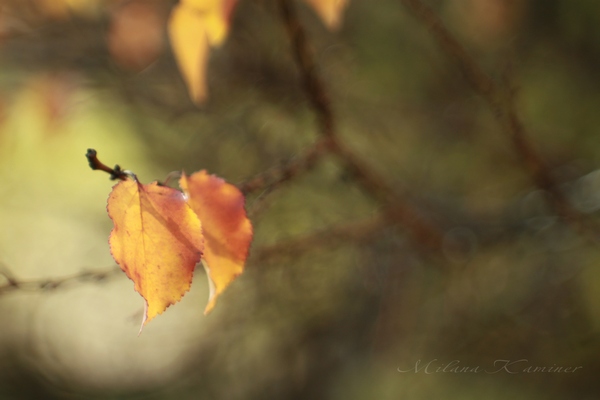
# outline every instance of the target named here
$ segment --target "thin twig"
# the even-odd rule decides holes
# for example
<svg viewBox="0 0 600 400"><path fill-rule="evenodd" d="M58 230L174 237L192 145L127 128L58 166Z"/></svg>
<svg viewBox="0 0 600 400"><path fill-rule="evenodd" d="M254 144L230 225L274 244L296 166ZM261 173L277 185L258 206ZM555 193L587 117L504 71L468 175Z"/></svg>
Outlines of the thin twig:
<svg viewBox="0 0 600 400"><path fill-rule="evenodd" d="M5 284L0 284L0 295L12 291L30 291L53 290L63 286L68 283L90 281L100 282L122 271L117 265L108 269L88 271L83 271L58 278L26 280L20 280L14 277L10 271L5 267L0 270L0 275L3 275L7 281Z"/></svg>
<svg viewBox="0 0 600 400"><path fill-rule="evenodd" d="M294 158L285 164L280 166L271 168L259 174L248 180L237 185L241 192L245 195L261 190L272 190L281 184L290 180L302 173L311 169L322 156L327 153L330 145L328 138L316 142L299 155Z"/></svg>

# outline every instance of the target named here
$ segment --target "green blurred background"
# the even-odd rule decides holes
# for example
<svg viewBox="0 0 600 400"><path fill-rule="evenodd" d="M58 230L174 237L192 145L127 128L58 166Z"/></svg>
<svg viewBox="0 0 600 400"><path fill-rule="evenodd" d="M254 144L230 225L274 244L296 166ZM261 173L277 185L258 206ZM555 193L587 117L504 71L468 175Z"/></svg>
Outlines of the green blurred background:
<svg viewBox="0 0 600 400"><path fill-rule="evenodd" d="M198 269L191 292L136 336L144 303L123 273L98 282L74 282L54 290L0 291L0 399L296 399L319 398L342 399L595 399L600 392L600 250L565 226L548 205L546 193L535 188L506 136L483 101L473 93L453 63L442 55L429 34L397 0L352 1L345 11L342 29L330 33L303 2L296 3L331 98L341 140L392 186L409 194L411 201L444 231L443 260L424 258L402 226L385 226L336 241L335 234L299 247L296 240L347 223L370 221L382 208L353 179L335 158L324 158L315 168L275 189L249 195L247 203L256 232L246 272L229 287L210 316L202 316L208 291L204 272ZM227 43L212 52L208 74L209 102L199 110L191 103L168 46L164 25L174 1L140 1L123 16L128 2L92 0L0 0L0 269L22 280L50 279L114 266L106 241L112 225L104 207L112 184L103 173L90 171L83 154L94 147L103 161L133 170L144 183L163 178L171 171L206 169L236 184L300 154L319 137L314 116L304 96L276 4L266 0L242 0L236 9ZM516 107L532 140L574 206L592 221L600 208L600 6L597 1L521 0L428 1L492 77L511 76L516 89ZM574 372L526 372L526 367L580 367ZM522 361L502 370L503 360ZM262 251L277 244L278 252Z"/></svg>

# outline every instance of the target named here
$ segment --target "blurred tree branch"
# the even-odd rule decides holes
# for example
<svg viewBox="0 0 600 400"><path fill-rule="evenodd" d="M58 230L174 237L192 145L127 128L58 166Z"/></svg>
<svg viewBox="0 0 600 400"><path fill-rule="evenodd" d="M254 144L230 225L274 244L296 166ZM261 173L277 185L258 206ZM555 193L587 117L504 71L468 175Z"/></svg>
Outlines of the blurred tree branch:
<svg viewBox="0 0 600 400"><path fill-rule="evenodd" d="M330 248L343 244L364 242L389 225L389 220L383 215L376 215L376 216L353 222L340 224L312 233L276 243L272 245L262 247L253 252L252 258L253 262L261 262L275 260L282 257L297 256L317 249Z"/></svg>
<svg viewBox="0 0 600 400"><path fill-rule="evenodd" d="M58 278L23 280L17 279L7 267L0 266L0 275L4 277L7 282L0 285L0 295L13 291L31 291L52 290L64 287L68 284L88 282L101 282L120 273L122 271L117 265L106 269L98 270L81 271L73 274Z"/></svg>
<svg viewBox="0 0 600 400"><path fill-rule="evenodd" d="M328 151L329 143L329 139L323 139L317 141L311 146L306 149L296 157L280 166L275 166L237 185L244 195L247 195L254 192L267 189L272 190L279 186L279 185L292 179L303 172L311 169L322 156Z"/></svg>
<svg viewBox="0 0 600 400"><path fill-rule="evenodd" d="M416 244L426 253L430 251L440 251L443 234L443 230L424 218L421 213L406 199L390 186L347 148L338 138L335 125L335 120L328 95L324 85L317 72L317 68L307 36L297 14L293 1L287 0L278 0L281 15L292 49L293 56L301 75L304 91L319 122L320 133L323 138L328 140L327 148L341 159L342 163L366 192L380 201L389 209L389 214L393 221L407 229Z"/></svg>
<svg viewBox="0 0 600 400"><path fill-rule="evenodd" d="M514 90L510 87L504 87L495 82L469 54L464 47L445 26L435 11L420 0L400 0L428 30L442 51L450 58L454 60L465 78L475 92L483 98L510 140L524 167L528 171L537 187L551 194L551 203L558 214L578 231L597 243L597 227L591 225L588 219L574 208L558 186L542 157L528 138L525 128L516 111L514 101Z"/></svg>

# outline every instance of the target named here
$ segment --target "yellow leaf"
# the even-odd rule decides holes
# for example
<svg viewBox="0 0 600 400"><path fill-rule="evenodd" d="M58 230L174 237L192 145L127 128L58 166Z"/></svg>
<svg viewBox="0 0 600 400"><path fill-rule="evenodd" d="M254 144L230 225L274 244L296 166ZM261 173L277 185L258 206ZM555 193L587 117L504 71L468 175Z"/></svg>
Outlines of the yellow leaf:
<svg viewBox="0 0 600 400"><path fill-rule="evenodd" d="M199 262L203 248L203 240L200 220L187 204L182 193L175 189L154 184L144 185L135 180L126 180L115 185L109 197L107 210L114 225L109 241L113 257L129 278L133 280L135 289L146 301L145 315L142 323L142 327L157 315L162 313L168 306L179 301L190 288L194 267Z"/></svg>
<svg viewBox="0 0 600 400"><path fill-rule="evenodd" d="M347 5L348 0L305 0L316 12L330 30L338 29L341 25L342 17L342 13Z"/></svg>
<svg viewBox="0 0 600 400"><path fill-rule="evenodd" d="M227 35L228 31L228 25L225 20L223 14L218 12L210 12L205 14L204 19L205 29L208 40L210 45L214 47L220 46L224 41Z"/></svg>
<svg viewBox="0 0 600 400"><path fill-rule="evenodd" d="M206 100L207 94L206 74L209 52L209 45L215 47L220 46L224 41L228 33L230 16L237 0L182 0L172 11L168 25L170 39L176 60L185 81L192 100L197 104L201 104Z"/></svg>
<svg viewBox="0 0 600 400"><path fill-rule="evenodd" d="M147 2L129 2L115 9L111 19L107 37L108 50L115 61L123 68L134 71L140 71L147 67L158 58L163 49L163 25L157 5Z"/></svg>
<svg viewBox="0 0 600 400"><path fill-rule="evenodd" d="M182 0L180 4L187 6L189 11L198 15L203 23L205 31L211 46L216 47L222 44L227 35L229 27L229 21L230 15L237 1L238 0Z"/></svg>
<svg viewBox="0 0 600 400"><path fill-rule="evenodd" d="M169 35L176 61L188 89L191 98L196 104L200 104L204 102L207 95L206 74L206 70L208 58L208 41L202 16L184 3L176 6L172 12L168 24Z"/></svg>

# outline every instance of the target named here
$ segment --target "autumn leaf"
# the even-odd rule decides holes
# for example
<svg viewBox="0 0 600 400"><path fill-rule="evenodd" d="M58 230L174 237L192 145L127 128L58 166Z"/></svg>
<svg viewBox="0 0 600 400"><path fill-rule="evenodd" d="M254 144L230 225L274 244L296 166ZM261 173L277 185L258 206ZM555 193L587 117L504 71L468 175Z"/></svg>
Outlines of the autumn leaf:
<svg viewBox="0 0 600 400"><path fill-rule="evenodd" d="M305 0L315 11L319 16L327 27L332 30L338 29L341 25L342 17L342 13L347 5L348 0Z"/></svg>
<svg viewBox="0 0 600 400"><path fill-rule="evenodd" d="M203 223L205 243L203 261L209 280L210 291L209 302L205 309L205 314L209 313L214 307L218 297L233 280L243 272L245 263L252 238L252 227L244 208L244 196L236 187L213 175L209 175L205 170L193 174L189 177L183 174L180 180L180 186L188 198L188 203Z"/></svg>
<svg viewBox="0 0 600 400"><path fill-rule="evenodd" d="M142 295L146 302L145 313L140 332L144 325L166 309L170 305L178 302L190 288L194 267L199 261L204 247L200 220L186 202L183 193L170 187L159 186L156 182L145 186L134 179L128 179L115 185L108 199L108 214L115 224L109 240L112 255L121 268L134 283L135 290Z"/></svg>
<svg viewBox="0 0 600 400"><path fill-rule="evenodd" d="M168 25L170 39L174 54L179 68L188 89L191 98L196 104L200 104L204 102L207 96L206 77L205 78L208 54L208 42L206 36L205 29L202 25L202 20L184 5L180 4L173 9Z"/></svg>
<svg viewBox="0 0 600 400"><path fill-rule="evenodd" d="M108 49L112 57L122 68L133 71L140 71L147 67L158 58L163 49L163 25L157 5L148 2L136 1L130 1L116 8L111 18L107 38Z"/></svg>
<svg viewBox="0 0 600 400"><path fill-rule="evenodd" d="M229 27L229 19L237 0L183 0L173 8L168 24L169 36L174 55L191 97L196 104L202 104L206 99L207 95L206 72L210 46L215 47L220 46L226 38Z"/></svg>

